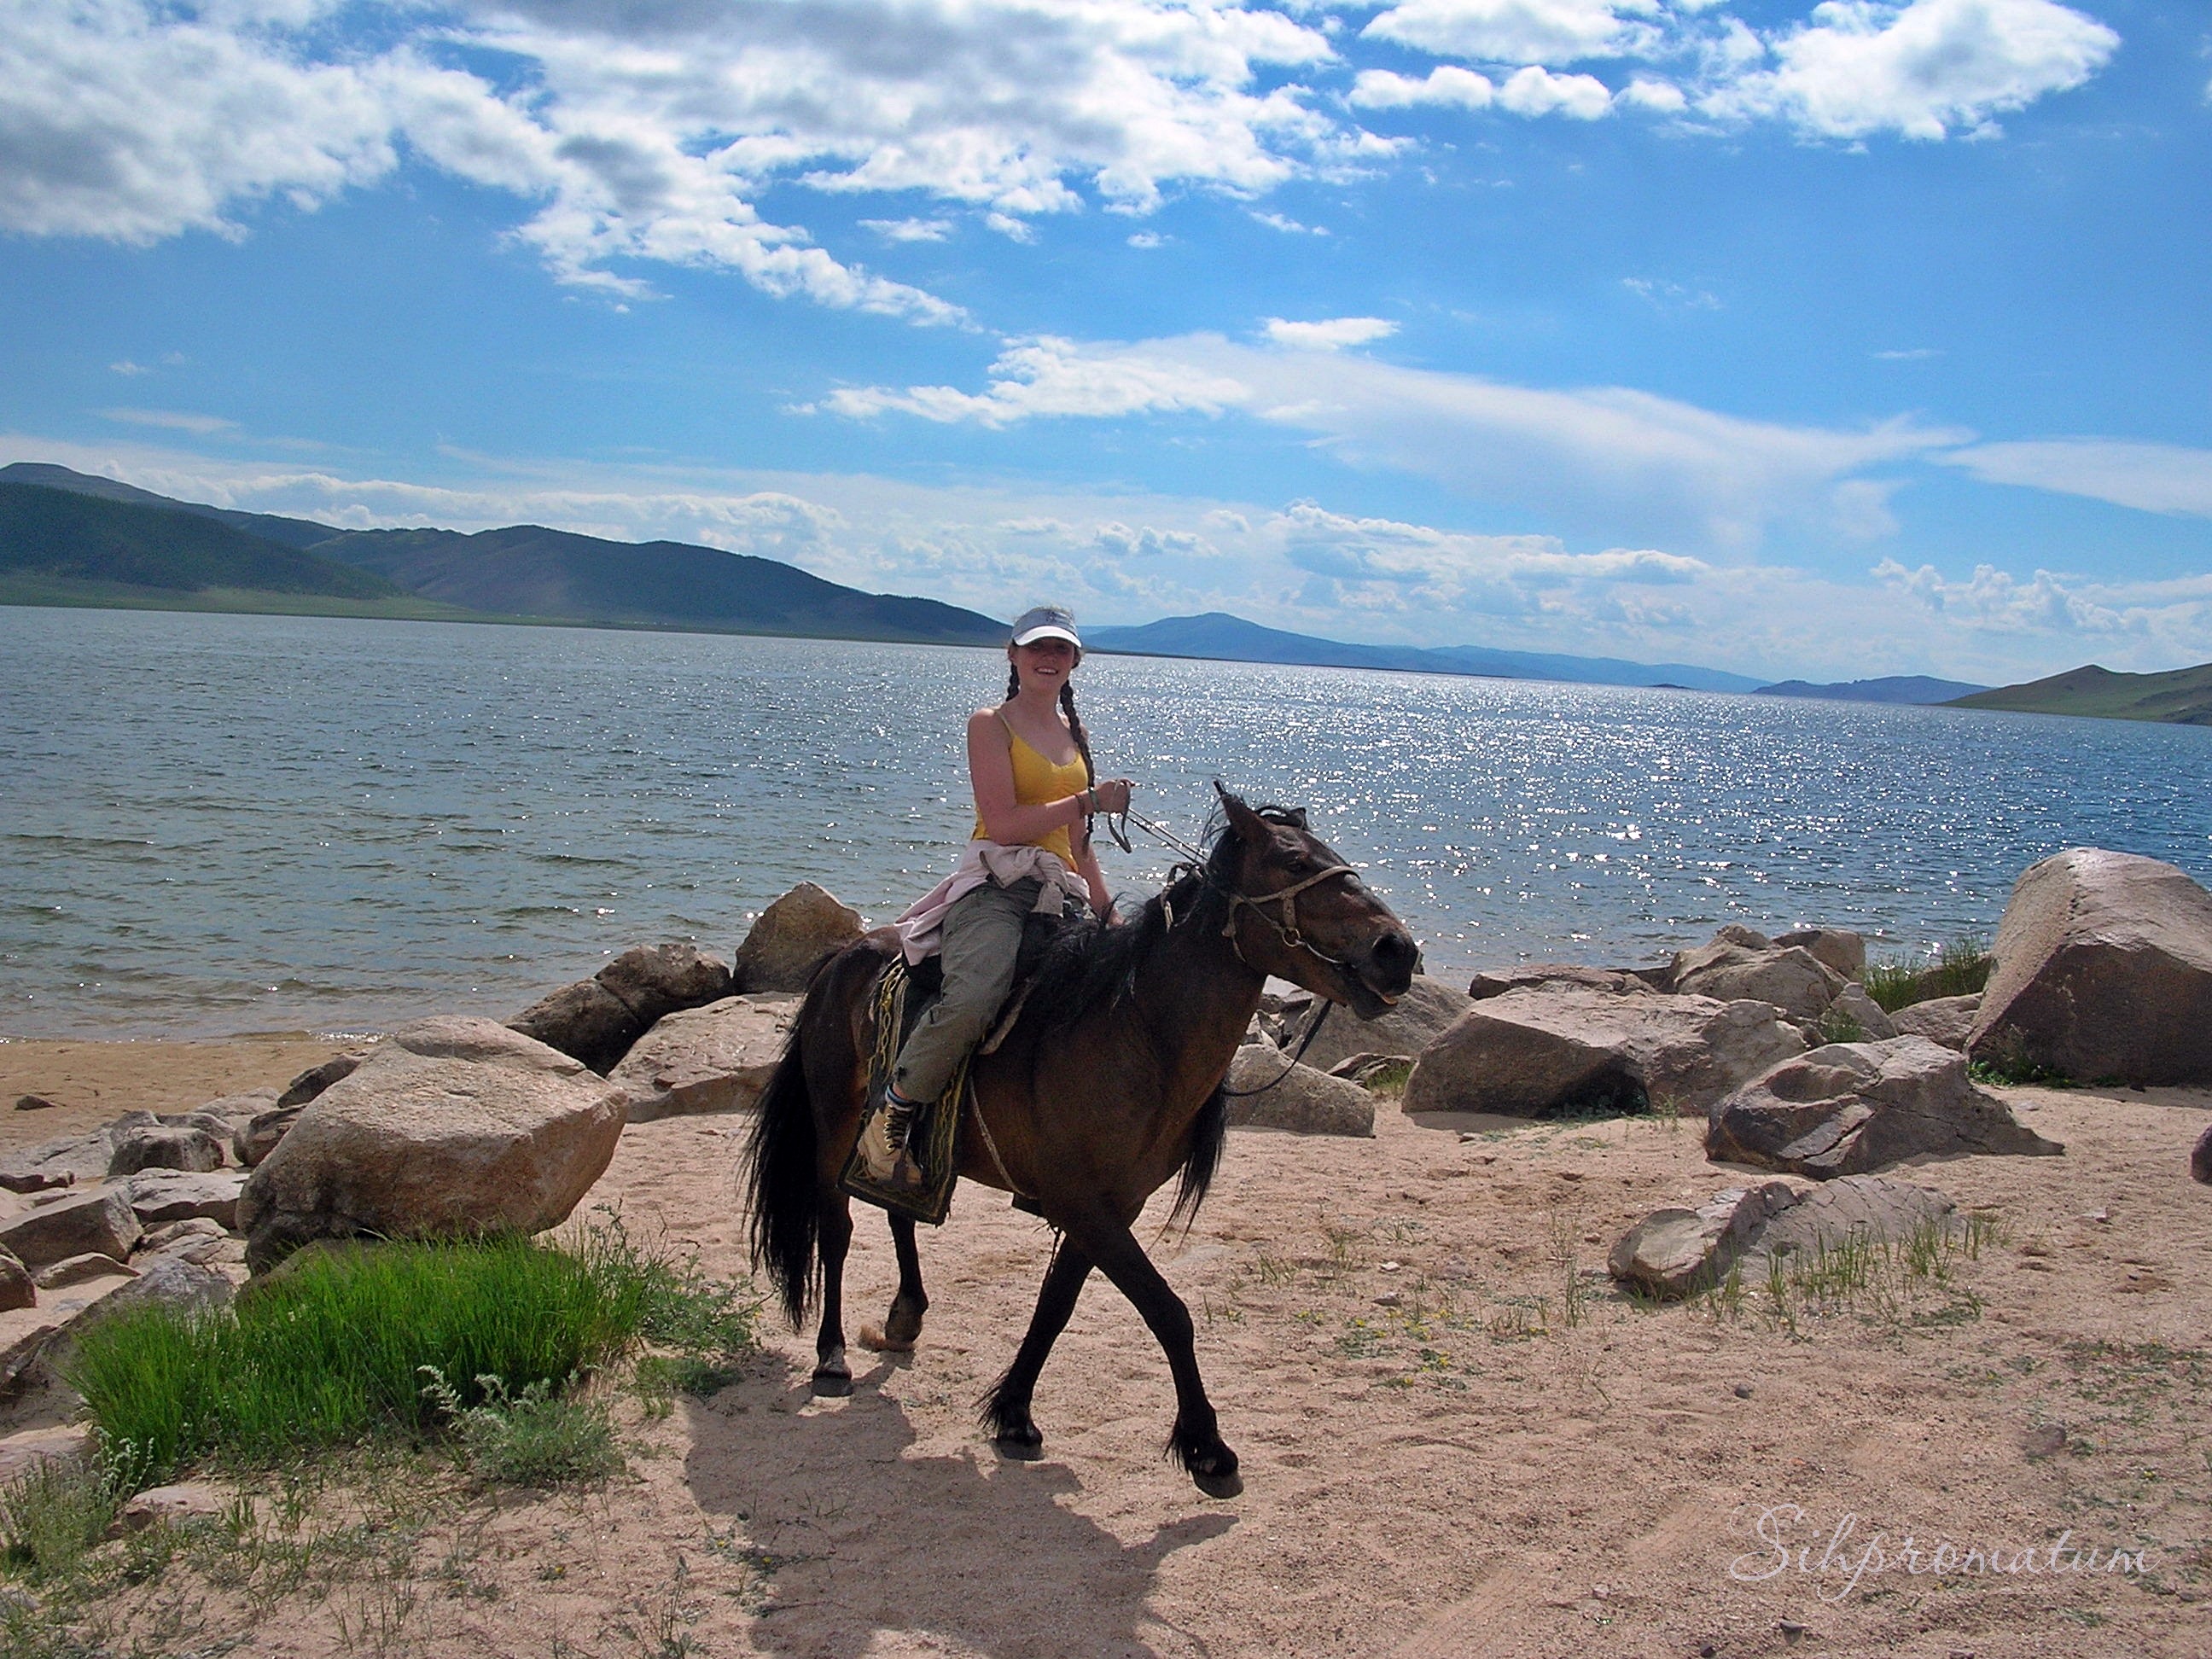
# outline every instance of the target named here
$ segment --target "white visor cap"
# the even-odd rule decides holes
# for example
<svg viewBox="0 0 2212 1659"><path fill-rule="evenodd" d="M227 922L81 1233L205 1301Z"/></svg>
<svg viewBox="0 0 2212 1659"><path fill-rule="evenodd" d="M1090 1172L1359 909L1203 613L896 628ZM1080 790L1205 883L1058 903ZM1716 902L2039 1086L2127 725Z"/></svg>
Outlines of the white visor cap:
<svg viewBox="0 0 2212 1659"><path fill-rule="evenodd" d="M1073 614L1064 608L1054 606L1038 606L1024 612L1012 624L1012 644L1025 647L1044 638L1063 639L1080 650L1081 644Z"/></svg>

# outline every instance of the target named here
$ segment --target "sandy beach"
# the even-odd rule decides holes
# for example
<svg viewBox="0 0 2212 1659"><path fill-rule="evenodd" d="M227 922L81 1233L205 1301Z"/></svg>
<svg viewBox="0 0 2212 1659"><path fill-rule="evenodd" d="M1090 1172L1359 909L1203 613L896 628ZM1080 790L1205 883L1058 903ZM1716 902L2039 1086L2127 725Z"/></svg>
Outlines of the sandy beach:
<svg viewBox="0 0 2212 1659"><path fill-rule="evenodd" d="M1561 1125L1381 1112L1371 1141L1237 1131L1208 1206L1188 1235L1141 1231L1198 1322L1200 1359L1249 1484L1241 1498L1209 1502L1160 1456L1172 1403L1163 1358L1127 1304L1095 1278L1038 1389L1043 1462L1002 1462L975 1425L974 1401L1012 1353L1050 1247L1043 1224L970 1188L923 1248L933 1311L914 1355L854 1355L859 1387L848 1401L810 1400L811 1338L776 1328L742 1379L659 1420L617 1395L629 1474L585 1492L474 1493L449 1480L420 1503L400 1485L357 1495L392 1541L376 1569L261 1599L179 1564L116 1603L137 1639L279 1656L374 1650L441 1655L2202 1655L2212 1588L2211 1197L2184 1168L2212 1091L2003 1091L2021 1121L2068 1146L2063 1158L1960 1158L1894 1172L1943 1190L1996 1236L1935 1284L1893 1270L1826 1310L1748 1285L1739 1304L1639 1308L1604 1279L1605 1249L1634 1218L1741 1182L1705 1160L1695 1122L1632 1119ZM224 1042L0 1044L0 1089L53 1097L58 1110L0 1113L0 1146L43 1139L140 1104L164 1110L285 1079L328 1050L308 1037L273 1036ZM591 1200L698 1252L714 1273L744 1273L735 1169L745 1116L635 1125ZM857 1316L879 1317L894 1279L887 1231L864 1214L847 1283ZM55 1425L66 1407L52 1389L9 1403L0 1432Z"/></svg>

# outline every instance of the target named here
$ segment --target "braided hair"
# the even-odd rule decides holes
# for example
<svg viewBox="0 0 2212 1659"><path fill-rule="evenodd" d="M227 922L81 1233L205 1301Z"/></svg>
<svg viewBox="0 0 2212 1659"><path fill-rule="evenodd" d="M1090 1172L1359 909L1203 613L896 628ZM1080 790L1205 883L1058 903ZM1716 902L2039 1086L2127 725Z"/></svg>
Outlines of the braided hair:
<svg viewBox="0 0 2212 1659"><path fill-rule="evenodd" d="M1063 681L1058 698L1060 708L1066 719L1085 766L1087 787L1096 785L1095 766L1085 728L1078 712L1072 681ZM1006 700L1012 702L1020 692L1019 670L1010 664Z"/></svg>

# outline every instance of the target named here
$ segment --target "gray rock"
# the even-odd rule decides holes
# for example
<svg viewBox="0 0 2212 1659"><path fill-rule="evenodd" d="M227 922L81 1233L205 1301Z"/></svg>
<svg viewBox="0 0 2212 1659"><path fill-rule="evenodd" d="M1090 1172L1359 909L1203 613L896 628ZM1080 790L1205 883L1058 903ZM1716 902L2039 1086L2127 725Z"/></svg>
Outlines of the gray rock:
<svg viewBox="0 0 2212 1659"><path fill-rule="evenodd" d="M2113 1079L2137 1085L2212 1083L2212 895L2178 867L2156 860L2092 848L2074 848L2040 861L2021 875L1992 947L1995 963L1967 1047L1976 1058L2004 1065L2033 1064L2086 1082Z"/></svg>
<svg viewBox="0 0 2212 1659"><path fill-rule="evenodd" d="M32 1276L40 1291L54 1291L121 1273L135 1278L137 1273L126 1264L118 1264L112 1257L95 1252L73 1256L43 1267Z"/></svg>
<svg viewBox="0 0 2212 1659"><path fill-rule="evenodd" d="M0 1312L33 1307L37 1300L35 1283L30 1273L11 1250L0 1248Z"/></svg>
<svg viewBox="0 0 2212 1659"><path fill-rule="evenodd" d="M814 883L805 881L774 901L760 916L737 951L732 970L732 990L738 992L804 991L816 966L826 955L860 938L865 930L861 916Z"/></svg>
<svg viewBox="0 0 2212 1659"><path fill-rule="evenodd" d="M1468 995L1475 1000L1486 1000L1516 989L1561 986L1615 993L1644 992L1653 988L1643 976L1632 971L1589 968L1572 964L1539 963L1477 972L1469 984Z"/></svg>
<svg viewBox="0 0 2212 1659"><path fill-rule="evenodd" d="M1867 960L1864 937L1851 930L1815 927L1796 930L1775 936L1771 943L1777 947L1802 947L1847 981L1863 981Z"/></svg>
<svg viewBox="0 0 2212 1659"><path fill-rule="evenodd" d="M1864 1038L1884 1040L1899 1035L1891 1015L1870 997L1861 984L1854 982L1844 985L1830 1007L1828 1018L1841 1015L1856 1023Z"/></svg>
<svg viewBox="0 0 2212 1659"><path fill-rule="evenodd" d="M1367 1137L1373 1135L1374 1097L1360 1085L1299 1063L1285 1070L1287 1055L1260 1045L1247 1045L1237 1049L1225 1080L1231 1091L1259 1089L1258 1094L1233 1095L1227 1102L1228 1121L1232 1127L1280 1129L1299 1133Z"/></svg>
<svg viewBox="0 0 2212 1659"><path fill-rule="evenodd" d="M139 1242L138 1257L177 1253L188 1260L203 1261L228 1243L230 1236L223 1224L210 1218L196 1217L150 1227Z"/></svg>
<svg viewBox="0 0 2212 1659"><path fill-rule="evenodd" d="M216 1488L202 1482L173 1484L146 1489L130 1497L109 1529L110 1537L140 1532L156 1525L173 1525L194 1520L210 1520L225 1514L230 1500Z"/></svg>
<svg viewBox="0 0 2212 1659"><path fill-rule="evenodd" d="M2192 1178L2200 1182L2212 1184L2212 1126L2208 1126L2197 1140L2191 1152L2190 1169Z"/></svg>
<svg viewBox="0 0 2212 1659"><path fill-rule="evenodd" d="M1843 1176L1798 1194L1797 1201L1761 1229L1754 1245L1760 1255L1814 1254L1833 1249L1854 1239L1896 1243L1931 1227L1948 1231L1957 1223L1955 1207L1949 1197L1935 1189L1877 1176L1863 1174Z"/></svg>
<svg viewBox="0 0 2212 1659"><path fill-rule="evenodd" d="M104 1319L133 1309L157 1306L179 1312L210 1311L227 1306L234 1300L236 1288L231 1279L219 1269L172 1253L146 1258L132 1282L106 1295L97 1306L97 1316Z"/></svg>
<svg viewBox="0 0 2212 1659"><path fill-rule="evenodd" d="M225 1161L223 1146L214 1136L201 1128L157 1125L131 1128L117 1134L107 1172L111 1178L126 1177L144 1170L159 1169L192 1172L205 1172L221 1168Z"/></svg>
<svg viewBox="0 0 2212 1659"><path fill-rule="evenodd" d="M105 1179L113 1146L106 1129L52 1139L0 1162L0 1187L18 1193L36 1193Z"/></svg>
<svg viewBox="0 0 2212 1659"><path fill-rule="evenodd" d="M249 1170L259 1164L284 1137L304 1109L303 1104L276 1109L259 1114L234 1133L233 1152L239 1164Z"/></svg>
<svg viewBox="0 0 2212 1659"><path fill-rule="evenodd" d="M144 1170L131 1178L127 1185L131 1203L142 1224L148 1228L196 1218L204 1218L225 1229L234 1228L240 1196L247 1176L244 1170L227 1170L205 1172Z"/></svg>
<svg viewBox="0 0 2212 1659"><path fill-rule="evenodd" d="M646 1030L646 1024L621 1000L594 979L578 981L553 992L509 1022L510 1030L555 1049L602 1073L612 1071Z"/></svg>
<svg viewBox="0 0 2212 1659"><path fill-rule="evenodd" d="M1980 994L1929 1000L1908 1005L1890 1015L1897 1036L1920 1036L1947 1048L1964 1051L1981 1002Z"/></svg>
<svg viewBox="0 0 2212 1659"><path fill-rule="evenodd" d="M85 1253L98 1252L120 1262L126 1259L143 1230L122 1188L105 1188L82 1193L72 1193L0 1224L0 1244L11 1251L27 1268L35 1269Z"/></svg>
<svg viewBox="0 0 2212 1659"><path fill-rule="evenodd" d="M192 1122L204 1118L213 1118L234 1126L278 1107L283 1091L272 1086L257 1089L222 1097L205 1103L187 1116L186 1122Z"/></svg>
<svg viewBox="0 0 2212 1659"><path fill-rule="evenodd" d="M574 1060L486 1019L439 1018L418 1022L392 1033L359 1068L308 1105L288 1134L248 1177L239 1205L238 1224L247 1236L249 1264L259 1273L309 1240L358 1237L416 1237L542 1231L562 1221L608 1165L623 1125L622 1096Z"/></svg>
<svg viewBox="0 0 2212 1659"><path fill-rule="evenodd" d="M1758 1000L1775 1005L1799 1023L1818 1020L1843 989L1844 979L1808 951L1797 946L1753 948L1739 936L1759 937L1741 928L1723 930L1723 935L1706 946L1679 954L1674 960L1674 986L1676 993L1708 996L1721 1000Z"/></svg>
<svg viewBox="0 0 2212 1659"><path fill-rule="evenodd" d="M613 959L594 976L599 983L624 1003L646 1028L674 1012L706 1006L730 996L733 989L730 967L688 942L672 942L633 948Z"/></svg>
<svg viewBox="0 0 2212 1659"><path fill-rule="evenodd" d="M1964 1056L1922 1038L1907 1036L1881 1042L1828 1045L1772 1067L1714 1106L1705 1145L1711 1158L1823 1178L1878 1170L1908 1157L1975 1154L2056 1155L2063 1149L2018 1125L2005 1105L1969 1083Z"/></svg>
<svg viewBox="0 0 2212 1659"><path fill-rule="evenodd" d="M1669 1207L1653 1212L1633 1226L1614 1243L1608 1255L1608 1272L1614 1279L1638 1286L1649 1295L1668 1299L1696 1295L1723 1280L1769 1218L1797 1202L1797 1193L1785 1182L1771 1182L1755 1188L1729 1189L1696 1209Z"/></svg>
<svg viewBox="0 0 2212 1659"><path fill-rule="evenodd" d="M800 1000L789 993L745 994L666 1015L638 1041L608 1079L624 1097L628 1121L635 1123L672 1115L750 1110L756 1105L782 1055Z"/></svg>
<svg viewBox="0 0 2212 1659"><path fill-rule="evenodd" d="M15 1104L15 1110L27 1111L46 1109L57 1109L59 1103L47 1097L33 1093L27 1093L19 1097Z"/></svg>
<svg viewBox="0 0 2212 1659"><path fill-rule="evenodd" d="M1586 1111L1667 1110L1702 1114L1713 1102L1777 1060L1803 1051L1803 1039L1762 1000L1724 1003L1697 995L1655 995L1644 991L1605 991L1561 984L1513 990L1474 1004L1415 1061L1401 1104L1407 1112L1451 1110L1542 1116Z"/></svg>
<svg viewBox="0 0 2212 1659"><path fill-rule="evenodd" d="M1318 1001L1322 1025L1301 1058L1304 1064L1324 1073L1354 1055L1363 1054L1411 1059L1442 1034L1469 1005L1469 998L1452 985L1418 975L1395 1006L1372 1020L1362 1020L1348 1008ZM1280 1046L1293 1053L1316 1016L1310 1014L1293 1029L1285 1028Z"/></svg>
<svg viewBox="0 0 2212 1659"><path fill-rule="evenodd" d="M337 1082L351 1074L362 1062L368 1050L356 1050L343 1053L306 1070L295 1078L269 1106L260 1108L249 1115L258 1115L261 1111L303 1105L315 1098Z"/></svg>

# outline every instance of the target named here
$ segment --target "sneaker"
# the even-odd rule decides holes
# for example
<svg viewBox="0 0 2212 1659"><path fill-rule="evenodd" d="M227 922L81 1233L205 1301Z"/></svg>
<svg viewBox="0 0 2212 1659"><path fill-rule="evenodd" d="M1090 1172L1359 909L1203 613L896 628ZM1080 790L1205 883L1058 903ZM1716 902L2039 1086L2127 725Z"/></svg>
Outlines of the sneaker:
<svg viewBox="0 0 2212 1659"><path fill-rule="evenodd" d="M861 1135L860 1147L863 1166L871 1180L887 1186L919 1188L924 1182L923 1174L907 1142L919 1108L891 1090L887 1090L882 1109L872 1115Z"/></svg>

